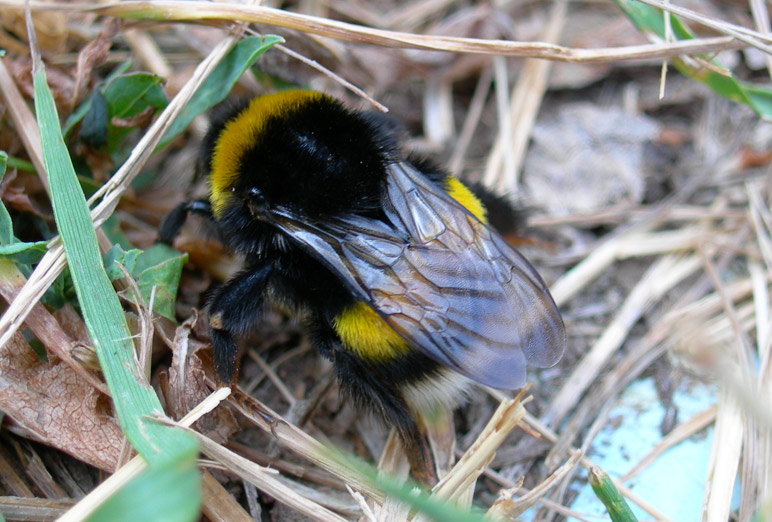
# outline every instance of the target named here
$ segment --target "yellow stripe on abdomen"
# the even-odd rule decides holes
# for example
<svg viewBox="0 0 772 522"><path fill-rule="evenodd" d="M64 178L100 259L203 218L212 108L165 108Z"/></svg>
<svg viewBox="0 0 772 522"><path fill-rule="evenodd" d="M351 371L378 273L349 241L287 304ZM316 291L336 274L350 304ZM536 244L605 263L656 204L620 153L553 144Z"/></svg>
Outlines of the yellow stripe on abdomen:
<svg viewBox="0 0 772 522"><path fill-rule="evenodd" d="M353 305L344 309L340 314L333 319L333 327L340 338L345 348L355 352L366 361L377 362L392 359L409 351L410 347L405 340L384 321L375 311L363 302L358 302Z"/></svg>
<svg viewBox="0 0 772 522"><path fill-rule="evenodd" d="M445 177L444 183L447 194L465 208L480 221L487 224L487 213L485 208L478 198L472 192L469 188L456 178L452 176Z"/></svg>

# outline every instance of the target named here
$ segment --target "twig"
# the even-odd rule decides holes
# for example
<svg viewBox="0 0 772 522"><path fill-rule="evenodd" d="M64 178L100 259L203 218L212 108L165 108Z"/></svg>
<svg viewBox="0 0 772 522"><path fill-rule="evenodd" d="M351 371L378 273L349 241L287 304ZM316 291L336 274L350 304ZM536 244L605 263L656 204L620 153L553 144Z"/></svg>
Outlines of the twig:
<svg viewBox="0 0 772 522"><path fill-rule="evenodd" d="M726 49L744 48L743 43L734 41L733 37L725 37L685 40L666 44L662 43L601 49L576 49L538 42L526 42L412 34L369 28L328 19L305 15L262 6L249 6L234 4L160 0L152 2L142 1L96 5L79 3L49 3L31 2L31 10L81 11L122 18L149 19L167 22L236 20L288 28L350 42L388 47L421 49L447 52L513 56L579 63L607 63L633 60L660 59L671 56L703 54ZM2 0L0 7L22 9L24 0Z"/></svg>

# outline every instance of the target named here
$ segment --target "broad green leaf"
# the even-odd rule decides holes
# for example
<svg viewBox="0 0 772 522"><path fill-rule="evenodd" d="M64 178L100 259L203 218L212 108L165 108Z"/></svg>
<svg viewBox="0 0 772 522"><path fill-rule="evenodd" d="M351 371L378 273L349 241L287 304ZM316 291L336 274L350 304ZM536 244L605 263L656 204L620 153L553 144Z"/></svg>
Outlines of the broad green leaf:
<svg viewBox="0 0 772 522"><path fill-rule="evenodd" d="M109 119L107 102L104 96L97 87L94 87L88 111L83 119L79 135L82 140L94 147L99 147L103 146L107 143L108 133L108 125Z"/></svg>
<svg viewBox="0 0 772 522"><path fill-rule="evenodd" d="M161 149L186 129L193 119L225 99L232 88L244 72L253 65L257 58L274 45L284 41L280 36L267 35L263 37L255 36L241 40L218 65L166 131L157 148Z"/></svg>
<svg viewBox="0 0 772 522"><path fill-rule="evenodd" d="M47 242L43 241L35 242L21 242L17 240L13 234L13 225L12 220L4 204L0 200L0 257L9 258L15 262L21 264L34 264L44 255L47 249ZM0 151L0 182L4 176L8 160L8 154L4 151Z"/></svg>
<svg viewBox="0 0 772 522"><path fill-rule="evenodd" d="M4 244L0 245L0 257L8 258L19 264L33 265L39 261L47 251L47 241L27 242L22 242L15 239L9 244Z"/></svg>
<svg viewBox="0 0 772 522"><path fill-rule="evenodd" d="M153 312L175 321L175 306L177 293L182 270L187 259L187 254L181 254L169 246L161 244L155 245L144 252L134 248L125 249L116 242L111 250L104 255L104 262L108 275L112 281L126 276L116 263L122 264L135 279L144 303L149 306L152 295L153 301Z"/></svg>
<svg viewBox="0 0 772 522"><path fill-rule="evenodd" d="M90 110L93 101L92 94L87 97L67 118L63 127L62 132L65 137L68 136L77 123L81 121Z"/></svg>
<svg viewBox="0 0 772 522"><path fill-rule="evenodd" d="M758 108L757 112L765 115L772 114L772 93L768 87L764 86L753 86L746 82L744 85L746 86L745 91L746 94L752 102L754 107Z"/></svg>
<svg viewBox="0 0 772 522"><path fill-rule="evenodd" d="M126 67L121 67L102 83L95 87L91 95L70 115L64 127L64 135L68 134L78 122L82 121L80 136L83 140L95 147L102 147L106 145L109 152L114 152L118 144L132 129L113 126L113 118L129 118L138 114L150 107L155 111L166 107L167 101L162 85L164 80L159 76L145 72L124 73Z"/></svg>
<svg viewBox="0 0 772 522"><path fill-rule="evenodd" d="M107 82L102 91L108 108L108 134L106 148L111 154L117 163L127 154L126 146L122 146L123 139L134 129L112 125L115 119L131 118L150 108L155 112L166 106L167 102L162 86L163 79L159 76L143 72L138 72L119 75Z"/></svg>
<svg viewBox="0 0 772 522"><path fill-rule="evenodd" d="M85 117L86 114L90 109L92 101L92 96L90 95L81 103L79 107L68 116L62 131L65 136L69 135L69 133L74 126ZM131 66L131 61L127 61L120 64L113 70L99 87L101 88L106 83L110 81L114 78L126 72Z"/></svg>
<svg viewBox="0 0 772 522"><path fill-rule="evenodd" d="M138 249L134 249L124 250L119 244L114 244L112 248L103 256L104 265L108 276L111 280L115 280L125 277L125 274L118 265L122 265L130 275L134 271L138 257L142 255L142 251Z"/></svg>
<svg viewBox="0 0 772 522"><path fill-rule="evenodd" d="M167 245L158 244L145 251L138 259L133 272L141 294L146 303L149 303L154 287L153 304L153 311L172 320L175 320L175 304L179 282L183 267L187 259L187 254L181 254Z"/></svg>
<svg viewBox="0 0 772 522"><path fill-rule="evenodd" d="M154 74L143 72L137 72L120 75L107 82L102 91L108 108L109 118L124 118L137 115L149 106L160 109L166 106L167 100L162 88L163 78Z"/></svg>

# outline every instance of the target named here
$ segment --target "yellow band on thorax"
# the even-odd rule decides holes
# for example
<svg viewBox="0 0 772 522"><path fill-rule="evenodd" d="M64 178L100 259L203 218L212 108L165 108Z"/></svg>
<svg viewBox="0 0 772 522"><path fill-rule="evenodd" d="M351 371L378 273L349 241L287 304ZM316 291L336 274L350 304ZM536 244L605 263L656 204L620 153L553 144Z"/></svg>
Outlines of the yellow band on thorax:
<svg viewBox="0 0 772 522"><path fill-rule="evenodd" d="M325 97L322 93L303 90L290 90L258 97L252 100L247 107L226 123L216 140L210 166L210 200L215 217L220 217L225 208L231 192L238 178L242 160L249 149L258 142L268 120L273 117L283 115L300 108L304 105Z"/></svg>

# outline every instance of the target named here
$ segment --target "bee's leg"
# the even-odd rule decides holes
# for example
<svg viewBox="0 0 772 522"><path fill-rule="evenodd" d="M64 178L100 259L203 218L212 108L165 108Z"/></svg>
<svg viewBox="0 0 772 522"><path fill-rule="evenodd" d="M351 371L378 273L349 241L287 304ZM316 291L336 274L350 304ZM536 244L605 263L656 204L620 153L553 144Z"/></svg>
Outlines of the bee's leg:
<svg viewBox="0 0 772 522"><path fill-rule="evenodd" d="M400 428L398 431L405 447L406 455L408 459L413 477L420 483L433 486L437 483L438 477L436 471L437 467L427 434L417 426L414 420L414 426L407 431Z"/></svg>
<svg viewBox="0 0 772 522"><path fill-rule="evenodd" d="M237 357L238 351L237 340L248 332L256 324L263 301L263 294L272 269L272 264L266 263L249 267L226 282L214 295L209 305L209 328L213 353L214 364L218 379L222 384L233 384L237 375Z"/></svg>
<svg viewBox="0 0 772 522"><path fill-rule="evenodd" d="M179 232L186 220L189 213L197 214L211 221L214 219L209 201L201 199L202 200L195 200L182 203L173 209L166 217L161 224L159 231L159 237L160 241L167 244L171 244Z"/></svg>
<svg viewBox="0 0 772 522"><path fill-rule="evenodd" d="M336 370L341 390L354 400L358 405L379 415L387 424L396 428L403 443L414 478L424 484L433 485L438 481L434 459L426 433L420 427L398 388L391 378L380 372L378 368L364 363L360 357L341 347L340 341L332 328L321 324L312 324L310 328L314 343L323 356L331 360Z"/></svg>

